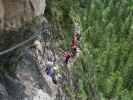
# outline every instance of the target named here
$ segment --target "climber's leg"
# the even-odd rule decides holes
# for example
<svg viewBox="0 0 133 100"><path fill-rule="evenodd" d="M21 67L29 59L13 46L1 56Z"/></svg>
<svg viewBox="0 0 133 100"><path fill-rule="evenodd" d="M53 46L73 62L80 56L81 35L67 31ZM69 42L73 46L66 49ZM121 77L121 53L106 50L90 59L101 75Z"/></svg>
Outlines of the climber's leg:
<svg viewBox="0 0 133 100"><path fill-rule="evenodd" d="M68 64L68 59L65 59L64 63L67 64Z"/></svg>

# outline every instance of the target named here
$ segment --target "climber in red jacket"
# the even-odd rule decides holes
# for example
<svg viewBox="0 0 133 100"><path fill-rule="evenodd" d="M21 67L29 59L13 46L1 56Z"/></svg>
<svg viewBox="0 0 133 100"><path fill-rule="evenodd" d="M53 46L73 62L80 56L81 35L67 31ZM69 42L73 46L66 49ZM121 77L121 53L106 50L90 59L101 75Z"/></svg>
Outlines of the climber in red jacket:
<svg viewBox="0 0 133 100"><path fill-rule="evenodd" d="M72 38L71 47L73 56L75 56L77 48L78 38L78 33L76 32L75 31Z"/></svg>
<svg viewBox="0 0 133 100"><path fill-rule="evenodd" d="M64 55L65 60L64 63L67 64L68 64L68 62L71 56L71 53L69 52L65 52Z"/></svg>

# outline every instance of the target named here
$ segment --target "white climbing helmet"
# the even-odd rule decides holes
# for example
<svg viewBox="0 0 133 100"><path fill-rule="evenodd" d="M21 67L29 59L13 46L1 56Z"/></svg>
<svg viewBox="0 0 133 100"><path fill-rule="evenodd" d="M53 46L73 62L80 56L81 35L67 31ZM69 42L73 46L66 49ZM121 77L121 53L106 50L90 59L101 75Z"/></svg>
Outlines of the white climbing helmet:
<svg viewBox="0 0 133 100"><path fill-rule="evenodd" d="M42 52L43 48L40 41L39 40L35 40L33 44L36 48Z"/></svg>
<svg viewBox="0 0 133 100"><path fill-rule="evenodd" d="M41 44L39 40L35 40L34 43L35 46L41 45Z"/></svg>

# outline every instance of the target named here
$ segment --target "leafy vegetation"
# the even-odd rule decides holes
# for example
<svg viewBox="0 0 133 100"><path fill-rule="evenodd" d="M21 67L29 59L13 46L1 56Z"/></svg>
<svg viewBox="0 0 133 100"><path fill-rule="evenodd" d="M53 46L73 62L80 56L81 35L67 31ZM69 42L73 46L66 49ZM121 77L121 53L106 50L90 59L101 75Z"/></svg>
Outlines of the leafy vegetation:
<svg viewBox="0 0 133 100"><path fill-rule="evenodd" d="M132 40L133 36L133 0L60 0L59 2L55 1L56 5L57 8L61 10L62 14L56 17L62 16L63 18L56 18L62 20L66 25L66 20L69 16L69 20L73 22L78 21L74 19L77 18L82 27L82 32L81 45L82 53L80 58L75 63L74 70L73 68L75 78L78 79L78 83L80 84L80 88L79 91L74 92L76 96L81 100L133 100L133 62L133 50L132 52L133 42ZM70 34L69 37L67 38L70 38ZM74 99L76 100L77 97ZM66 15L61 15L64 14Z"/></svg>
<svg viewBox="0 0 133 100"><path fill-rule="evenodd" d="M70 44L73 23L77 22L81 24L82 30L81 39L80 44L82 52L80 58L77 59L73 68L74 80L75 88L65 87L65 90L68 95L71 96L72 100L133 100L133 43L133 0L47 0L46 16L51 22L55 22L63 29L61 34L65 37L64 44L65 48L69 48ZM0 67L0 70L3 70L3 67Z"/></svg>
<svg viewBox="0 0 133 100"><path fill-rule="evenodd" d="M81 40L82 52L81 58L77 62L75 66L74 71L76 75L82 82L81 87L82 87L80 91L84 91L79 94L83 97L84 93L86 93L87 98L86 100L131 100L133 99L133 62L132 64L133 58L133 54L132 50L133 44L132 45L133 29L133 1L131 0L85 0L89 2L85 4L86 5L82 4L83 7L80 10L79 16L83 31ZM85 100L85 98L80 98L80 100Z"/></svg>

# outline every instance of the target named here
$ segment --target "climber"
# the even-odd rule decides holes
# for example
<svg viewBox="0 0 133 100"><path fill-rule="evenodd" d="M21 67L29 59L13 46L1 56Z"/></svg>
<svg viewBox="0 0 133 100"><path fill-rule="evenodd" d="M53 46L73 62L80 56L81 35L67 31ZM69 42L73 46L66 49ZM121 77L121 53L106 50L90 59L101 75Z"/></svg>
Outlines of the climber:
<svg viewBox="0 0 133 100"><path fill-rule="evenodd" d="M75 56L77 49L78 37L76 36L78 36L77 32L74 32L73 35L71 45L72 52L73 56Z"/></svg>
<svg viewBox="0 0 133 100"><path fill-rule="evenodd" d="M47 66L51 66L52 67L54 63L55 62L51 61L53 60L48 58L47 62Z"/></svg>
<svg viewBox="0 0 133 100"><path fill-rule="evenodd" d="M55 78L55 74L54 70L50 67L47 67L46 70L47 75L51 77L53 82L54 82L56 85L57 81Z"/></svg>
<svg viewBox="0 0 133 100"><path fill-rule="evenodd" d="M42 55L43 53L43 48L41 43L40 40L35 40L33 44L33 48L37 49L36 50L36 54L39 55L39 54Z"/></svg>
<svg viewBox="0 0 133 100"><path fill-rule="evenodd" d="M47 67L46 70L47 75L51 77L53 77L54 73L53 69L51 67Z"/></svg>
<svg viewBox="0 0 133 100"><path fill-rule="evenodd" d="M72 55L70 52L65 52L64 55L65 60L64 63L67 64L68 64L68 62L70 58Z"/></svg>
<svg viewBox="0 0 133 100"><path fill-rule="evenodd" d="M77 40L79 41L81 36L80 31L80 25L77 23L75 23L74 28L74 32L72 33L77 33Z"/></svg>
<svg viewBox="0 0 133 100"><path fill-rule="evenodd" d="M54 84L55 83L56 85L57 82L56 77L55 79L56 75L55 77L56 73L57 68L55 68L54 63L54 62L51 56L49 58L48 56L47 65L46 71L47 75L51 77ZM56 70L55 71L55 69L56 69Z"/></svg>

